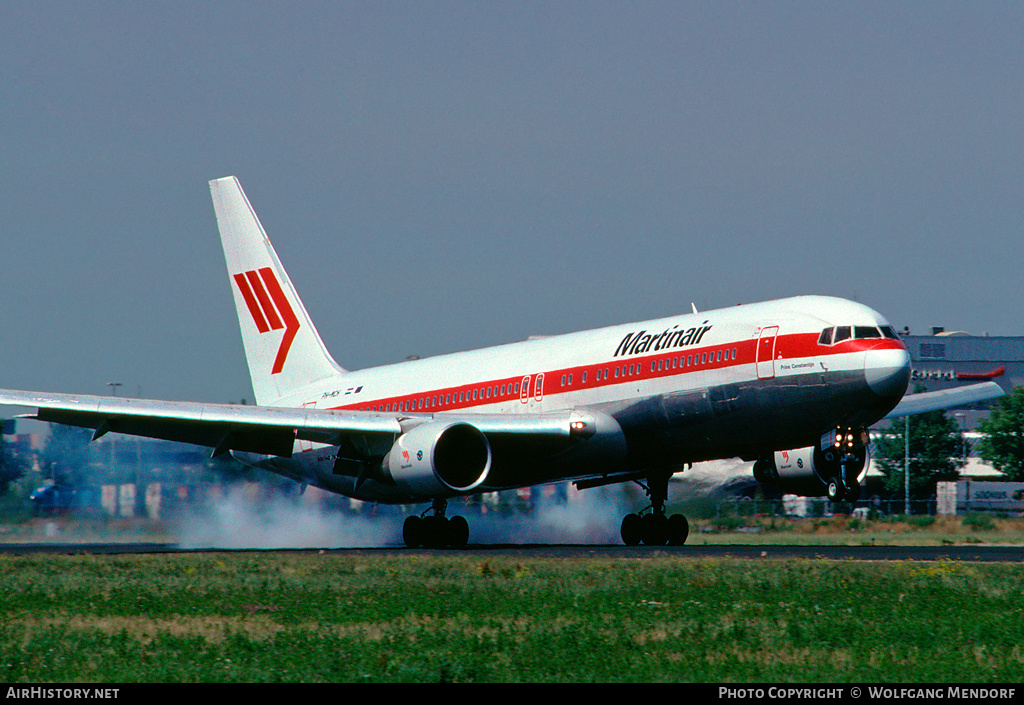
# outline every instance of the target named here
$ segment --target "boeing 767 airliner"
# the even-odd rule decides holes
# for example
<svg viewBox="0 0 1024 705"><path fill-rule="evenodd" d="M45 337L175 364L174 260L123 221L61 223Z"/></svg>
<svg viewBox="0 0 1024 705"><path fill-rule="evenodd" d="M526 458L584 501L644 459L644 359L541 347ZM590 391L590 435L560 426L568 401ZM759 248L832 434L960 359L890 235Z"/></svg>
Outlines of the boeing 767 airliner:
<svg viewBox="0 0 1024 705"><path fill-rule="evenodd" d="M198 444L304 483L369 502L431 505L429 509L406 520L403 537L408 546L466 546L469 524L462 516L445 517L449 498L569 480L581 488L637 481L650 497L650 507L624 518L620 533L625 544L683 544L689 527L682 515L665 516L669 477L693 462L734 457L751 461L756 479L798 494L855 500L866 472L867 428L885 417L949 407L1003 394L992 382L931 394L906 395L911 362L904 344L884 317L866 306L835 297L805 296L669 317L354 371L341 368L328 353L236 177L212 180L210 186L257 406L241 406L0 390L0 404L35 407L32 418L94 429L94 439L111 431Z"/></svg>

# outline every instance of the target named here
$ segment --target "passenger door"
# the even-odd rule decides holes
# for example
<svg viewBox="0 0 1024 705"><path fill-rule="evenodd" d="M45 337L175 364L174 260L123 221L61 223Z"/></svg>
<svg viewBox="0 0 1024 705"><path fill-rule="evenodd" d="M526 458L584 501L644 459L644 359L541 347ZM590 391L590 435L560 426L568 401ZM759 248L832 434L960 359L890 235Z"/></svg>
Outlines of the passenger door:
<svg viewBox="0 0 1024 705"><path fill-rule="evenodd" d="M772 379L775 375L775 354L777 335L779 330L779 326L770 326L762 328L760 332L756 354L756 363L757 375L759 379Z"/></svg>

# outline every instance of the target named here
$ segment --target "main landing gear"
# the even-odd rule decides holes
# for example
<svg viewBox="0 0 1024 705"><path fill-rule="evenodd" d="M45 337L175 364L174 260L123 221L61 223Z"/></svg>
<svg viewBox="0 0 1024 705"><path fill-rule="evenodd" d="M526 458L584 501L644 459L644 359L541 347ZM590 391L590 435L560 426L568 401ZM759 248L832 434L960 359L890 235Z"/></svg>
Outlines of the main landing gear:
<svg viewBox="0 0 1024 705"><path fill-rule="evenodd" d="M664 473L649 477L647 486L637 481L651 499L651 506L637 514L628 514L622 521L620 532L623 542L630 547L641 543L654 546L672 545L677 546L683 545L688 537L689 529L688 521L682 514L665 515L665 504L667 500L669 475Z"/></svg>
<svg viewBox="0 0 1024 705"><path fill-rule="evenodd" d="M447 501L443 499L435 499L431 508L420 515L414 515L407 518L403 526L403 538L407 547L441 549L445 548L462 549L468 544L469 526L467 520L461 516L445 517Z"/></svg>

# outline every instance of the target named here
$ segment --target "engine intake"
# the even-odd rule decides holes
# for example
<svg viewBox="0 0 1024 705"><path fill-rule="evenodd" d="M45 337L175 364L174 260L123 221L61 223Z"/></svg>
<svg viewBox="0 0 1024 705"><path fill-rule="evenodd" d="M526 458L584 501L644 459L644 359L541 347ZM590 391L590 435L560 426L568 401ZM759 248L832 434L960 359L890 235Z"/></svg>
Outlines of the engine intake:
<svg viewBox="0 0 1024 705"><path fill-rule="evenodd" d="M471 492L485 481L491 466L491 449L486 437L479 429L468 423L455 421L445 422L436 421L418 426L398 438L384 462L384 467L396 485L413 494L432 498Z"/></svg>

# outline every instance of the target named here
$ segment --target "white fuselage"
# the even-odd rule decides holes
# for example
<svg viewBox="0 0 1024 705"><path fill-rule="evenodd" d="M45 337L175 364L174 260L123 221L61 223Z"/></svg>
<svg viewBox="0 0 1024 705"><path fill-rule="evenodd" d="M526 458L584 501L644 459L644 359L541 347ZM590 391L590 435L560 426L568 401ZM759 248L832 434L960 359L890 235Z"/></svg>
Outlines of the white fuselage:
<svg viewBox="0 0 1024 705"><path fill-rule="evenodd" d="M838 423L873 424L898 402L905 390L910 361L902 342L893 335L886 320L866 306L836 298L809 296L739 306L556 336L357 371L325 379L277 402L275 406L311 407L439 419L447 415L542 413L585 408L608 414L621 425L629 451L620 468L594 468L599 473L634 471L653 464L671 466L718 457L742 456L814 443L823 431ZM850 338L831 344L818 343L823 329L845 326ZM323 450L316 444L298 441L293 462L302 463L304 451ZM540 481L575 477L576 469L539 476ZM855 337L856 330L873 331L870 337Z"/></svg>

